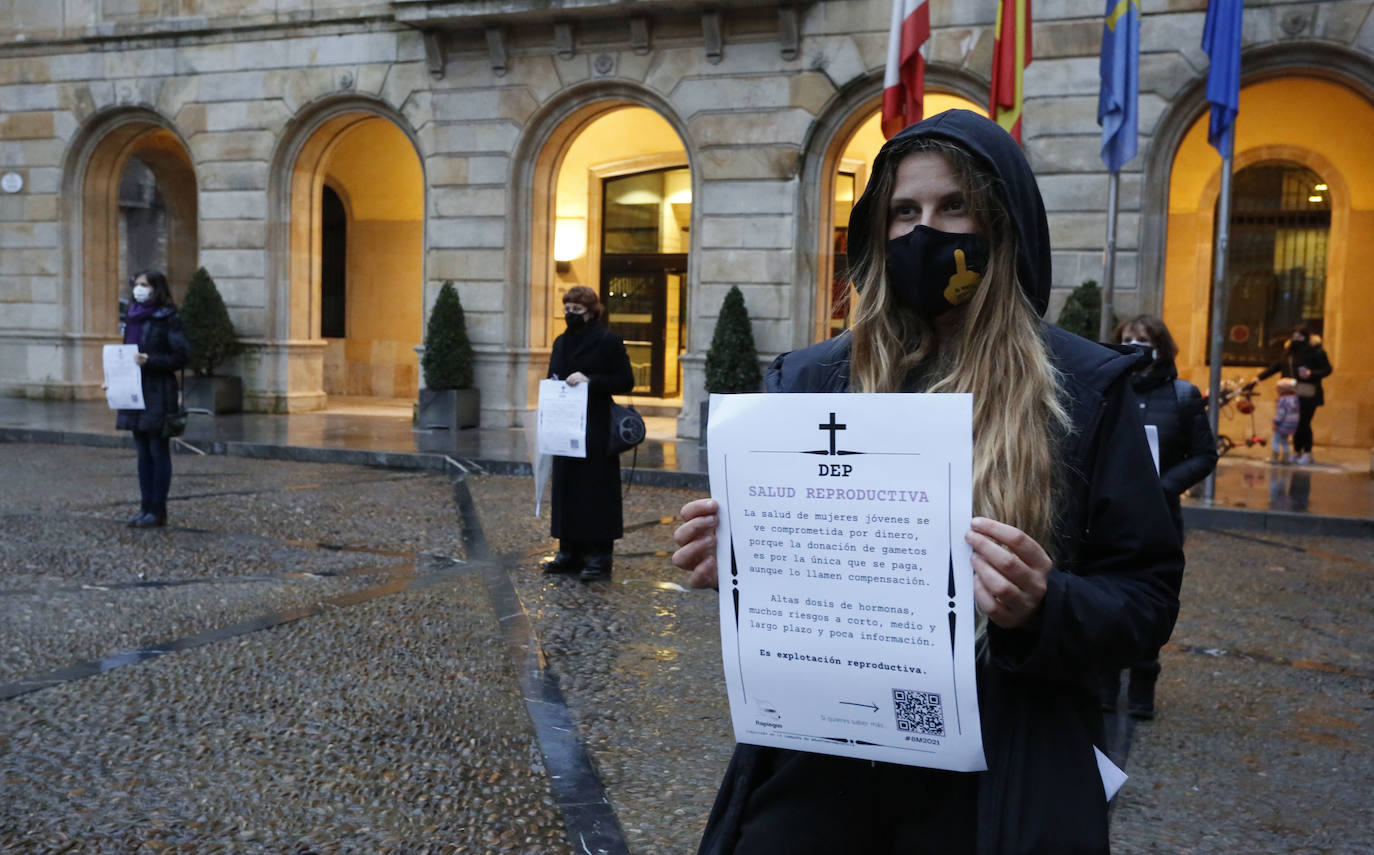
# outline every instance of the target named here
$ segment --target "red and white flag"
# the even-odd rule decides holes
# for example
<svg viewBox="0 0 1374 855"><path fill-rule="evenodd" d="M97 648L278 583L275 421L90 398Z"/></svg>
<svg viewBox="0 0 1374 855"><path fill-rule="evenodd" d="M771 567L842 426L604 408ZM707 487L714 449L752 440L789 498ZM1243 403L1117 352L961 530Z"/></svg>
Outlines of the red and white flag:
<svg viewBox="0 0 1374 855"><path fill-rule="evenodd" d="M885 138L890 138L907 126L920 120L923 116L925 54L930 32L929 14L927 0L893 0L893 6L884 81L881 126Z"/></svg>

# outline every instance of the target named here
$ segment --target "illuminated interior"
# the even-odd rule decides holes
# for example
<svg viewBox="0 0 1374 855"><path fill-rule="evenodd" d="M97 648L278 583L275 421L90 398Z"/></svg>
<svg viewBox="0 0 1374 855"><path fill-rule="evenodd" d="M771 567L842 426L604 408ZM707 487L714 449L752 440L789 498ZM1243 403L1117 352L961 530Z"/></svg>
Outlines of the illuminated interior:
<svg viewBox="0 0 1374 855"><path fill-rule="evenodd" d="M552 243L553 287L559 295L575 285L585 285L598 292L605 307L608 326L625 340L636 379L634 394L671 398L681 395L682 371L679 358L685 346L686 278L690 237L692 190L685 149L673 128L653 110L627 106L601 115L581 130L566 149L557 174ZM560 333L559 316L551 315L551 336Z"/></svg>
<svg viewBox="0 0 1374 855"><path fill-rule="evenodd" d="M1374 291L1364 284L1374 259L1374 242L1357 238L1374 232L1374 162L1368 155L1368 141L1374 133L1374 108L1359 94L1336 82L1293 74L1243 86L1236 129L1234 168L1238 180L1256 165L1280 165L1312 186L1291 188L1291 199L1276 208L1304 214L1318 208L1329 212L1329 226L1293 222L1274 237L1270 251L1286 277L1298 266L1303 279L1315 276L1317 262L1324 262L1325 276L1320 287L1304 283L1299 304L1266 328L1247 316L1228 321L1228 338L1245 336L1269 349L1295 311L1304 320L1320 319L1322 342L1336 371L1324 383L1326 403L1314 425L1317 444L1368 445L1374 432L1374 340L1362 330L1374 306ZM1215 230L1215 212L1220 190L1220 157L1207 142L1208 113L1202 111L1177 147L1170 176L1163 316L1179 346L1179 374L1204 387L1208 384L1207 344ZM1223 378L1251 378L1256 371L1252 365L1227 365L1223 360ZM1272 386L1257 400L1257 418L1267 419L1272 411ZM1302 249L1299 262L1282 257Z"/></svg>
<svg viewBox="0 0 1374 855"><path fill-rule="evenodd" d="M325 339L323 388L328 395L413 398L418 394L418 362L414 349L423 338L423 240L424 180L418 155L407 136L388 119L354 113L346 122L328 123L314 135L324 138L309 187L311 210L308 236L315 258L311 268L317 294L310 337Z"/></svg>

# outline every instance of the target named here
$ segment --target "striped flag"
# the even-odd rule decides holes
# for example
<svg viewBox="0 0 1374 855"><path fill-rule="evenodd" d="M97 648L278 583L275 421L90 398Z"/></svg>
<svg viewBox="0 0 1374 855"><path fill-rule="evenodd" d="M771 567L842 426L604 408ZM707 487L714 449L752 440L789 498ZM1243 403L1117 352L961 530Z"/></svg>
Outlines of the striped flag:
<svg viewBox="0 0 1374 855"><path fill-rule="evenodd" d="M1208 139L1224 158L1232 154L1234 145L1234 124L1238 112L1241 71L1242 14L1243 0L1210 0L1207 8L1202 46L1211 59L1205 96L1212 103Z"/></svg>
<svg viewBox="0 0 1374 855"><path fill-rule="evenodd" d="M1023 81L1024 69L1032 60L1031 37L1031 0L999 0L993 55L989 115L1011 134L1020 144L1023 98Z"/></svg>
<svg viewBox="0 0 1374 855"><path fill-rule="evenodd" d="M1100 63L1101 84L1097 117L1102 130L1102 158L1110 173L1116 173L1137 154L1139 37L1140 11L1138 0L1107 0L1106 5Z"/></svg>
<svg viewBox="0 0 1374 855"><path fill-rule="evenodd" d="M930 33L929 14L927 0L893 0L893 4L883 90L881 126L885 138L890 138L907 126L921 120L923 116L925 49Z"/></svg>

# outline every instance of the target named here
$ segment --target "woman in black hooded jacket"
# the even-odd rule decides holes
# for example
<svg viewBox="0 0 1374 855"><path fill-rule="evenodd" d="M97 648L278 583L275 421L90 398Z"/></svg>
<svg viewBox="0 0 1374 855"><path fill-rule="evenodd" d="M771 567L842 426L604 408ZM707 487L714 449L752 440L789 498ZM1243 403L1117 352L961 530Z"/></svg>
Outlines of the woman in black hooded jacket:
<svg viewBox="0 0 1374 855"><path fill-rule="evenodd" d="M975 598L980 616L978 684L987 772L957 773L740 744L730 763L700 848L701 853L1055 853L1107 853L1107 803L1094 746L1106 748L1095 684L1101 671L1143 660L1168 638L1174 620L1184 557L1154 470L1127 376L1136 356L1105 348L1042 323L1051 285L1048 224L1036 182L1018 145L996 124L967 111L949 111L912 126L885 143L850 221L851 273L860 301L850 333L777 359L765 379L770 392L972 392L974 396L974 519L969 533ZM692 572L692 585L713 586L716 580L716 502L705 498L685 505L673 563Z"/></svg>

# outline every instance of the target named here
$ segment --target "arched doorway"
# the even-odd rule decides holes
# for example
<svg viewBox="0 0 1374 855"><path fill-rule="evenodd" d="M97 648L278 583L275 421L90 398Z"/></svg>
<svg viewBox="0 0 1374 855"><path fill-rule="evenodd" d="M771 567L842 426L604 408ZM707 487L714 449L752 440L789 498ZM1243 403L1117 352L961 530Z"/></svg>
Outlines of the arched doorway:
<svg viewBox="0 0 1374 855"><path fill-rule="evenodd" d="M114 115L92 129L88 146L78 148L78 164L68 172L68 197L80 200L68 210L73 233L81 235L80 246L69 248L75 293L67 320L73 332L103 336L116 335L120 318L120 302L129 300L129 279L138 270L153 267L165 270L175 299L179 302L196 267L199 253L197 191L194 169L186 146L163 119L140 110Z"/></svg>
<svg viewBox="0 0 1374 855"><path fill-rule="evenodd" d="M1374 291L1361 286L1374 259L1374 244L1357 238L1374 230L1374 163L1367 157L1367 141L1374 132L1374 107L1366 97L1335 80L1291 74L1256 81L1242 87L1236 137L1233 228L1239 228L1229 251L1227 332L1222 373L1226 379L1254 377L1255 366L1274 354L1295 318L1319 323L1323 342L1335 370L1325 385L1327 405L1314 426L1317 444L1367 446L1374 438L1374 402L1368 390L1374 377L1374 342L1363 332L1363 321L1374 308ZM1205 387L1208 374L1208 324L1215 241L1215 213L1220 190L1220 159L1206 141L1208 114L1202 109L1182 137L1170 164L1162 314L1180 347L1179 373ZM1257 418L1269 418L1273 395L1259 398ZM1252 263L1236 254L1251 252Z"/></svg>
<svg viewBox="0 0 1374 855"><path fill-rule="evenodd" d="M549 272L540 293L531 293L531 303L544 309L532 314L531 340L550 344L561 330L560 296L573 286L584 285L598 292L606 309L606 323L625 340L635 378L634 395L678 401L682 393L681 355L685 352L692 211L692 177L685 148L675 129L656 111L640 106L603 102L569 119L570 131L549 145L558 147L547 179L551 184L550 215L542 222L543 239L532 244L552 247L552 251L533 260Z"/></svg>
<svg viewBox="0 0 1374 855"><path fill-rule="evenodd" d="M818 245L818 274L815 327L816 340L836 336L849 327L851 307L851 289L848 279L847 239L850 211L866 186L873 161L885 141L881 129L881 95L859 109L842 128L827 154L822 186L821 223ZM966 109L987 116L984 108L961 96L942 92L927 92L923 108L927 117L952 109Z"/></svg>
<svg viewBox="0 0 1374 855"><path fill-rule="evenodd" d="M1247 166L1234 174L1227 261L1227 300L1223 365L1268 366L1282 357L1285 340L1296 325L1303 324L1315 335L1323 333L1325 292L1331 216L1329 185L1319 174L1301 164L1290 161L1267 161Z"/></svg>
<svg viewBox="0 0 1374 855"><path fill-rule="evenodd" d="M338 112L320 123L302 143L290 173L289 334L291 339L322 342L323 356L320 384L326 396L415 399L419 389L418 361L414 350L423 335L425 182L420 158L409 136L391 120L364 109Z"/></svg>

